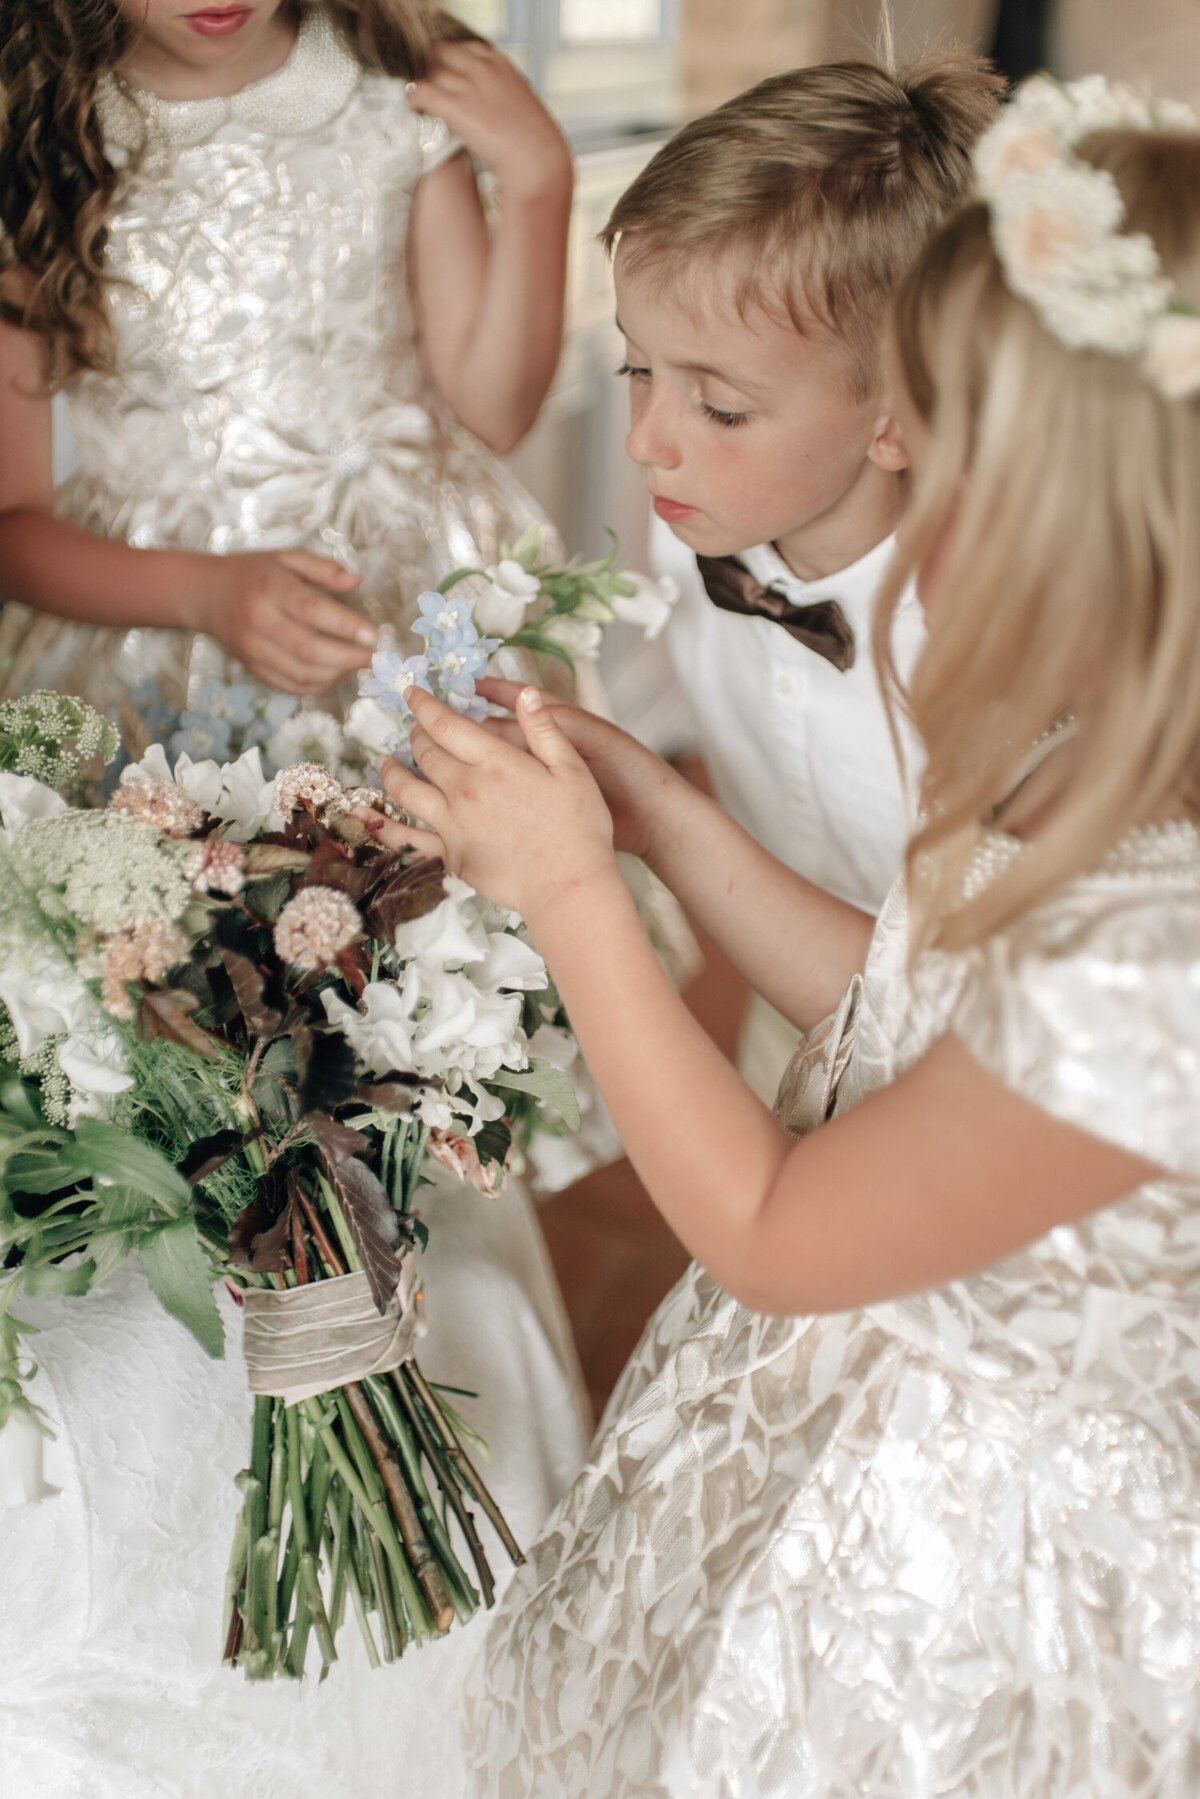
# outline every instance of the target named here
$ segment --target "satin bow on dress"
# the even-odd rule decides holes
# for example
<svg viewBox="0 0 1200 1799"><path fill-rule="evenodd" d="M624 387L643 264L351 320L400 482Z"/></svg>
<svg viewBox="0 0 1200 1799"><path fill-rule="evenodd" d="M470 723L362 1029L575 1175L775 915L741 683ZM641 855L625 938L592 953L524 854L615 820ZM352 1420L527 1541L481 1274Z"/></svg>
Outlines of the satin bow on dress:
<svg viewBox="0 0 1200 1799"><path fill-rule="evenodd" d="M762 616L782 626L789 634L845 673L855 661L854 634L839 603L831 598L807 604L796 604L775 588L764 586L733 557L713 558L697 556L697 565L706 590L715 605L725 610L751 616Z"/></svg>

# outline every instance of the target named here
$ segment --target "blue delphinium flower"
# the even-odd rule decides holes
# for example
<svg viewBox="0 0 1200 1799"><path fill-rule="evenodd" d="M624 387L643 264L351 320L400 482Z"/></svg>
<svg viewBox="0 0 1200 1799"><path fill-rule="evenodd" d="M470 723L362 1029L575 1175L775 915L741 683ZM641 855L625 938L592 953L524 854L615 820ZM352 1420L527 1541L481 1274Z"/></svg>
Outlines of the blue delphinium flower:
<svg viewBox="0 0 1200 1799"><path fill-rule="evenodd" d="M226 683L213 679L202 683L196 695L193 710L215 721L223 721L233 729L244 728L254 721L259 705L259 692L248 682Z"/></svg>
<svg viewBox="0 0 1200 1799"><path fill-rule="evenodd" d="M465 634L477 639L478 634L473 622L473 602L464 596L453 597L433 592L424 592L418 599L420 615L413 627L415 633L427 638L430 659L438 659L448 643L453 645Z"/></svg>
<svg viewBox="0 0 1200 1799"><path fill-rule="evenodd" d="M168 747L173 757L186 753L195 761L210 759L221 761L228 759L231 749L231 730L227 721L213 718L197 710L187 708L181 716L179 726L172 736Z"/></svg>
<svg viewBox="0 0 1200 1799"><path fill-rule="evenodd" d="M435 691L431 681L428 659L424 656L402 657L397 651L384 649L376 652L372 658L371 674L360 679L360 693L375 699L387 710L404 717L409 711L406 698L408 690L415 684L431 694Z"/></svg>

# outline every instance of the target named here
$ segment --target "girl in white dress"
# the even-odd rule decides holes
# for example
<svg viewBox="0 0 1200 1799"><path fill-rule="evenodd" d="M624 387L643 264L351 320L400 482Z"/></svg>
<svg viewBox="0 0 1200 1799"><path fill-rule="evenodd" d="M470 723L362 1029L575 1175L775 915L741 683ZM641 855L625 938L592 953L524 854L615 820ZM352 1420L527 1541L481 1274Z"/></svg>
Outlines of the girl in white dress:
<svg viewBox="0 0 1200 1799"><path fill-rule="evenodd" d="M491 687L518 720L490 733L418 695L417 759L435 791L391 769L392 796L418 809L455 868L530 919L639 1174L698 1262L660 1308L612 1401L586 1469L539 1539L484 1640L467 1714L477 1793L490 1799L909 1798L1186 1799L1200 1769L1200 580L1200 137L1097 83L1068 88L1033 83L977 151L981 199L940 230L901 290L890 357L892 403L915 468L915 500L875 625L885 668L892 609L915 572L930 629L907 699L928 755L921 820L878 926L787 871L704 798L615 729L526 689ZM806 1037L772 1116L726 1065L647 958L611 864L613 841L635 845Z"/></svg>
<svg viewBox="0 0 1200 1799"><path fill-rule="evenodd" d="M551 378L559 341L571 163L561 136L515 71L486 45L435 42L452 24L408 0L336 0L298 15L278 1L6 0L0 47L0 298L0 593L9 603L0 630L5 694L49 685L89 696L135 737L147 691L174 714L209 681L252 678L304 695L322 692L368 661L375 625L407 626L418 593L454 566L489 562L539 514L496 457L528 428ZM220 1666L222 1595L250 1419L235 1309L227 1304L228 1360L212 1365L128 1268L84 1301L41 1305L34 1396L56 1432L50 1478L62 1491L0 1523L0 1786L6 1799L238 1795L374 1799L403 1782L457 1799L462 1785L449 1738L471 1626L380 1675L369 1674L351 1622L326 1685L296 1693L254 1688ZM497 1202L448 1181L425 1207L433 1231L425 1269L430 1327L421 1362L432 1378L479 1394L462 1409L494 1448L486 1476L519 1541L528 1541L581 1464L586 1437L577 1368L556 1286L527 1196L516 1184ZM49 376L65 379L80 470L57 497L52 493ZM490 244L463 142L493 169L503 216ZM494 1539L488 1546L501 1585L509 1569Z"/></svg>

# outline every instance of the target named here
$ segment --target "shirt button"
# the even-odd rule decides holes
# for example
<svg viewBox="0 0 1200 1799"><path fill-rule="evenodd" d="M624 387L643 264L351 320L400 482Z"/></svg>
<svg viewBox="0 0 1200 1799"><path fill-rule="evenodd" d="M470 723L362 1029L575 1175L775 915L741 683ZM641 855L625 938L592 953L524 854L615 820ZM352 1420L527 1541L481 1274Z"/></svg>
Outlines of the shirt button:
<svg viewBox="0 0 1200 1799"><path fill-rule="evenodd" d="M779 694L784 695L789 695L793 692L794 684L790 676L781 673L776 680L776 689Z"/></svg>

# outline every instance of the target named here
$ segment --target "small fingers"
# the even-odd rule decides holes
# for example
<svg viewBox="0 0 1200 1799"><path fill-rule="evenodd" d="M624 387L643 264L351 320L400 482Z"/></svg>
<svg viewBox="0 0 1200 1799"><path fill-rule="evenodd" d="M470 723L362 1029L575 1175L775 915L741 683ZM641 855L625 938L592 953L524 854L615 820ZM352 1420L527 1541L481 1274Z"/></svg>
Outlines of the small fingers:
<svg viewBox="0 0 1200 1799"><path fill-rule="evenodd" d="M288 615L293 618L306 630L340 642L352 643L365 648L375 648L376 632L371 624L350 608L311 589L288 597L285 608Z"/></svg>
<svg viewBox="0 0 1200 1799"><path fill-rule="evenodd" d="M487 747L487 738L481 726L455 712L419 688L413 687L408 694L408 702L420 728L442 749L459 761L470 764L479 762Z"/></svg>
<svg viewBox="0 0 1200 1799"><path fill-rule="evenodd" d="M384 789L390 799L407 813L420 819L437 829L439 822L445 815L445 801L437 788L422 780L412 771L389 756L379 766Z"/></svg>
<svg viewBox="0 0 1200 1799"><path fill-rule="evenodd" d="M411 849L428 858L445 860L445 848L439 835L398 821L391 820L367 807L355 807L352 812L366 827L377 842L391 850Z"/></svg>
<svg viewBox="0 0 1200 1799"><path fill-rule="evenodd" d="M349 591L359 584L360 576L333 559L300 549L280 552L277 560L305 581L335 591Z"/></svg>

